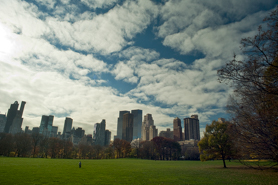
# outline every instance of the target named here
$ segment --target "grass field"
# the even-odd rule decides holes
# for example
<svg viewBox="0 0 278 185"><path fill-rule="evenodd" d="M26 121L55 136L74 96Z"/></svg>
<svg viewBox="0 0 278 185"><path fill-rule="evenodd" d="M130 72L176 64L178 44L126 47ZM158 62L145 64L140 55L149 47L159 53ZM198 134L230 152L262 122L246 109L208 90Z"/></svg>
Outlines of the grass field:
<svg viewBox="0 0 278 185"><path fill-rule="evenodd" d="M136 159L120 159L98 160L81 160L82 164L82 168L77 167L80 160L68 159L49 159L27 158L11 158L0 157L0 185L11 184L97 184L169 184L173 185L180 184L252 184L278 184L278 172L274 170L266 170L262 171L249 169L235 162L227 162L228 169L222 168L222 161L209 161L205 162L195 161L156 161Z"/></svg>

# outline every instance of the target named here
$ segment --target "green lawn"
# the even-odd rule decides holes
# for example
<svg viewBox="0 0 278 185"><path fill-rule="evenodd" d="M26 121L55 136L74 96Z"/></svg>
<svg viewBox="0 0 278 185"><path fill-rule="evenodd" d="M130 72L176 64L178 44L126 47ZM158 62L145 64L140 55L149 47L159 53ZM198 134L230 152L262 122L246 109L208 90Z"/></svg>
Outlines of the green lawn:
<svg viewBox="0 0 278 185"><path fill-rule="evenodd" d="M11 158L0 157L0 185L11 184L97 184L169 184L173 185L180 184L260 184L278 184L278 173L274 170L266 170L262 171L250 169L246 169L244 166L234 162L227 162L228 169L222 168L222 161L209 161L205 162L195 161L156 161L136 159L120 159L98 160L81 160L82 164L82 168L77 167L80 160L68 159L54 159L20 158Z"/></svg>

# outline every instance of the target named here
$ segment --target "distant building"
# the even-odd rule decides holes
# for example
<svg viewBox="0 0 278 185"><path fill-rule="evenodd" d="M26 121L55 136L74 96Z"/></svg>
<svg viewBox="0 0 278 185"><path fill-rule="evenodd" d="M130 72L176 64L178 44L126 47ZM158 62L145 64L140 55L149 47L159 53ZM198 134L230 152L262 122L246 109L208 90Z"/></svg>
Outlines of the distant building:
<svg viewBox="0 0 278 185"><path fill-rule="evenodd" d="M59 126L52 126L51 135L51 137L57 137L58 127Z"/></svg>
<svg viewBox="0 0 278 185"><path fill-rule="evenodd" d="M72 118L66 117L64 124L63 135L63 139L67 139L70 138L71 134L72 126L73 122Z"/></svg>
<svg viewBox="0 0 278 185"><path fill-rule="evenodd" d="M93 138L95 142L93 143L96 145L104 146L105 144L105 133L106 121L103 119L101 123L97 123L94 125L94 129Z"/></svg>
<svg viewBox="0 0 278 185"><path fill-rule="evenodd" d="M169 139L174 139L174 136L173 131L170 131L170 127L169 129L168 127L166 131L161 131L159 134L160 137L171 138Z"/></svg>
<svg viewBox="0 0 278 185"><path fill-rule="evenodd" d="M123 124L123 115L126 113L131 113L128 111L121 111L120 110L118 119L117 124L117 136L114 137L115 140L117 138L122 139L122 134L123 126L122 128Z"/></svg>
<svg viewBox="0 0 278 185"><path fill-rule="evenodd" d="M11 125L9 129L9 133L13 134L20 133L22 132L22 128L23 118L22 119L23 112L26 102L22 101L21 103L20 110L17 110L16 115L13 120ZM7 124L6 125L7 127Z"/></svg>
<svg viewBox="0 0 278 185"><path fill-rule="evenodd" d="M142 110L136 109L138 110L131 110L131 114L133 114L133 139L141 138L141 134L142 122Z"/></svg>
<svg viewBox="0 0 278 185"><path fill-rule="evenodd" d="M32 134L39 133L40 128L38 127L33 127L32 132Z"/></svg>
<svg viewBox="0 0 278 185"><path fill-rule="evenodd" d="M20 110L18 110L18 107L19 105L17 101L15 101L14 104L11 104L10 109L8 111L7 118L4 130L5 133L10 133L14 134L17 133L22 132L21 125L22 127L23 118L22 118L24 107L26 103L27 102L22 101L21 104Z"/></svg>
<svg viewBox="0 0 278 185"><path fill-rule="evenodd" d="M27 134L32 134L32 130L29 129L29 126L26 126L25 129L24 133L25 132Z"/></svg>
<svg viewBox="0 0 278 185"><path fill-rule="evenodd" d="M6 115L7 114L0 114L0 133L4 132L5 127L7 118Z"/></svg>
<svg viewBox="0 0 278 185"><path fill-rule="evenodd" d="M111 132L109 130L105 130L105 146L106 146L110 145L111 137Z"/></svg>
<svg viewBox="0 0 278 185"><path fill-rule="evenodd" d="M146 140L150 140L157 136L158 135L157 131L158 132L154 124L154 121L151 114L146 114L144 117L144 119L142 125L141 137L143 141Z"/></svg>
<svg viewBox="0 0 278 185"><path fill-rule="evenodd" d="M46 116L48 115L43 115L41 119L40 128L40 129L39 133L47 137L51 137L52 132L52 128L54 119L54 116L52 115Z"/></svg>
<svg viewBox="0 0 278 185"><path fill-rule="evenodd" d="M200 140L200 133L199 124L198 115L191 115L191 118L184 118L184 130L185 140Z"/></svg>
<svg viewBox="0 0 278 185"><path fill-rule="evenodd" d="M85 135L85 130L84 130L80 127L79 126L76 130L73 126L71 133L71 137L70 135L71 140L74 145L78 145L79 143Z"/></svg>
<svg viewBox="0 0 278 185"><path fill-rule="evenodd" d="M173 128L174 140L177 141L181 141L182 139L182 132L181 121L177 116L173 121Z"/></svg>
<svg viewBox="0 0 278 185"><path fill-rule="evenodd" d="M122 139L127 141L130 142L133 140L133 114L129 113L125 113L123 116L122 137Z"/></svg>

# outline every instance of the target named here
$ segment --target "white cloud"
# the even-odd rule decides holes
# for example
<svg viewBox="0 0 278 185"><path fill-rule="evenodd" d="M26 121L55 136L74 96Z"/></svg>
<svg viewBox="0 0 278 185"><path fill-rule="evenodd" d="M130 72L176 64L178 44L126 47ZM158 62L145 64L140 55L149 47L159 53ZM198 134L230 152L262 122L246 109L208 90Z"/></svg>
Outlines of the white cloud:
<svg viewBox="0 0 278 185"><path fill-rule="evenodd" d="M119 1L117 0L81 0L82 3L83 1L83 3L91 8L95 9L98 8L105 8L113 5L117 2Z"/></svg>
<svg viewBox="0 0 278 185"><path fill-rule="evenodd" d="M53 9L55 4L56 4L56 0L34 0L40 4L45 6L49 9Z"/></svg>

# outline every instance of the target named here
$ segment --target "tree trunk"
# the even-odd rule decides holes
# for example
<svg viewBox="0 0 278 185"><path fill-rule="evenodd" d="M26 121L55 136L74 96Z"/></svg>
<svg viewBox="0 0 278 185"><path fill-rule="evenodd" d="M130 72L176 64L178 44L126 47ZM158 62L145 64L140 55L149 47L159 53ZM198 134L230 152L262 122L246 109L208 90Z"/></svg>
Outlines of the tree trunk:
<svg viewBox="0 0 278 185"><path fill-rule="evenodd" d="M226 168L225 157L225 156L222 152L222 157L224 168Z"/></svg>

